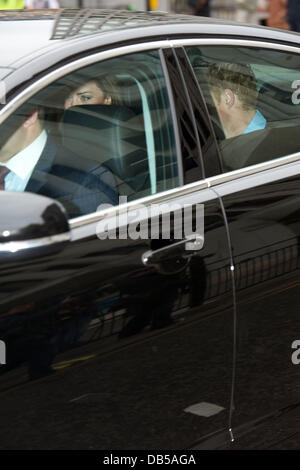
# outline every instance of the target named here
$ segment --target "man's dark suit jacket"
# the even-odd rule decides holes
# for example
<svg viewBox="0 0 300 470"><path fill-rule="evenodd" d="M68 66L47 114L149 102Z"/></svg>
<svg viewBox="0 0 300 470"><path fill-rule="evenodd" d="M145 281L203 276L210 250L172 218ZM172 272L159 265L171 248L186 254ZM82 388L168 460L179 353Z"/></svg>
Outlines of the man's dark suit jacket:
<svg viewBox="0 0 300 470"><path fill-rule="evenodd" d="M80 216L96 211L99 205L104 204L109 204L116 205L118 202L118 196L113 175L107 168L97 162L89 160L87 154L81 158L56 143L55 140L48 136L46 144L37 164L26 187L25 191L35 193L50 197L59 201L65 208L68 214L69 218Z"/></svg>

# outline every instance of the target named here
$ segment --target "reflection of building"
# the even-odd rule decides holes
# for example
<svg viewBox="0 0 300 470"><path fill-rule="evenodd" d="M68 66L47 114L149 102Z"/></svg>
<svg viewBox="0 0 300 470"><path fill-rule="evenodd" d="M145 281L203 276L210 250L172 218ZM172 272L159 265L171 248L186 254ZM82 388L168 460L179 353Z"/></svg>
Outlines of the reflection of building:
<svg viewBox="0 0 300 470"><path fill-rule="evenodd" d="M261 3L265 0L211 0L212 6L212 15L216 17L248 23L258 23L259 21L258 11L261 7Z"/></svg>
<svg viewBox="0 0 300 470"><path fill-rule="evenodd" d="M114 8L121 9L126 9L130 6L130 9L138 10L142 11L147 9L147 0L61 0L60 5L65 8L81 7L84 8L97 8L110 9ZM172 6L173 0L157 0L153 2L153 5L158 4L157 9L164 11L172 11Z"/></svg>
<svg viewBox="0 0 300 470"><path fill-rule="evenodd" d="M210 0L211 8L211 16L229 20L234 20L251 23L260 23L264 24L267 16L267 6L268 0ZM60 0L61 7L65 8L80 7L84 8L125 9L130 8L138 11L147 10L147 5L149 5L149 0L64 0ZM189 0L153 0L153 5L157 5L158 10L176 13L192 14L192 10L189 6Z"/></svg>
<svg viewBox="0 0 300 470"><path fill-rule="evenodd" d="M211 0L211 6L212 16L219 18L231 20L235 20L236 8L236 0Z"/></svg>
<svg viewBox="0 0 300 470"><path fill-rule="evenodd" d="M257 0L236 0L236 18L235 16L236 21L238 21L246 23L257 23Z"/></svg>
<svg viewBox="0 0 300 470"><path fill-rule="evenodd" d="M264 24L267 17L267 6L268 0L211 0L211 16L224 19L251 23L257 23ZM170 0L171 4L171 9L173 12L180 13L180 12L189 14L191 11L188 6L188 0Z"/></svg>
<svg viewBox="0 0 300 470"><path fill-rule="evenodd" d="M257 0L257 17L258 23L265 26L267 21L268 15L268 0Z"/></svg>

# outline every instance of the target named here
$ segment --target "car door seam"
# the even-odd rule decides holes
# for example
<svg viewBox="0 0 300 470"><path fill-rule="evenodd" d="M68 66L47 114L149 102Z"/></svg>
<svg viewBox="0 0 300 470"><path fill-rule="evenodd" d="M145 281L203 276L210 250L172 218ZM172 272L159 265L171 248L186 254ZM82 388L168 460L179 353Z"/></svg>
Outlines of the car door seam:
<svg viewBox="0 0 300 470"><path fill-rule="evenodd" d="M235 440L232 427L232 421L233 413L235 408L234 403L234 397L236 377L236 370L237 348L237 314L236 295L235 274L231 240L229 227L228 223L225 209L222 198L218 193L216 189L211 187L210 189L215 193L219 201L224 221L227 239L228 243L228 247L230 260L230 268L232 285L233 299L233 345L232 368L232 378L231 387L230 406L229 413L228 430L231 443Z"/></svg>

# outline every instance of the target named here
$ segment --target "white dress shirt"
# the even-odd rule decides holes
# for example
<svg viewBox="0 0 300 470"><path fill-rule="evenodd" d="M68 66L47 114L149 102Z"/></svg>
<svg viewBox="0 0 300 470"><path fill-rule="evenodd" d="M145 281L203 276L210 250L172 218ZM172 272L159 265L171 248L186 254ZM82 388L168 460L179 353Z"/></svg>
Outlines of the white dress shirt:
<svg viewBox="0 0 300 470"><path fill-rule="evenodd" d="M4 184L5 191L24 191L45 146L47 139L47 134L44 129L39 136L27 147L15 155L4 165L10 170L10 173L5 177Z"/></svg>

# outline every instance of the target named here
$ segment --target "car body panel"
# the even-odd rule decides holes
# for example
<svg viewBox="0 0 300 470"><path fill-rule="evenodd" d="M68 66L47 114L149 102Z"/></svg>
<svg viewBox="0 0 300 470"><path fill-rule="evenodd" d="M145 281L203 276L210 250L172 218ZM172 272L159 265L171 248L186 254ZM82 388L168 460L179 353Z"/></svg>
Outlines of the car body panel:
<svg viewBox="0 0 300 470"><path fill-rule="evenodd" d="M195 442L220 429L226 433L229 420L233 359L233 320L232 289L226 232L218 199L213 191L207 189L193 194L193 200L205 204L205 246L198 254L186 260L179 257L166 262L160 269L143 266L141 258L143 254L157 245L154 240L100 240L95 236L82 236L57 255L30 261L20 266L16 264L3 265L1 275L1 334L7 345L7 366L1 370L1 407L3 411L1 448L74 448L80 439L81 448L151 448L168 447L174 449L191 447ZM55 428L64 432L53 433ZM79 438L76 429L81 429ZM16 425L19 431L16 437Z"/></svg>
<svg viewBox="0 0 300 470"><path fill-rule="evenodd" d="M298 188L299 182L299 161L276 171L276 177L272 169L274 181L261 184L256 179L254 187L235 192L230 187L230 195L223 194L222 199L224 204L229 225L235 269L237 308L237 354L233 428L246 427L247 423L272 420L276 414L281 415L287 408L299 405L298 380L299 372L297 366L292 361L292 343L298 339L299 323L299 245L300 225ZM263 442L275 438L271 430L267 433L265 427L255 430L255 437L259 442L259 435ZM294 433L293 426L288 426L287 433ZM239 439L235 445L239 448Z"/></svg>
<svg viewBox="0 0 300 470"><path fill-rule="evenodd" d="M299 153L224 174L217 170L216 140L203 97L182 50L185 45L211 44L246 45L298 52L299 35L275 30L211 20L158 15L149 25L122 28L50 41L43 50L36 47L24 58L14 53L11 62L2 66L12 68L6 78L7 101L0 113L0 123L42 87L61 76L84 65L122 54L143 50L160 49L170 95L173 99L172 117L177 134L177 156L182 159L182 186L129 203L121 208L134 210L141 204L163 203L167 214L171 212L173 203L195 207L204 204L204 244L201 250L189 254L179 251L153 266L145 265L145 253L174 249L173 232L167 240L129 240L99 239L103 220L117 215L118 207L70 220L72 242L58 253L22 262L2 263L0 297L0 337L7 343L7 365L0 367L0 395L2 423L0 439L2 449L142 449L231 448L275 446L294 433L298 424L297 369L291 362L291 342L297 338L299 292L299 209L298 197ZM209 147L214 159L213 169L208 166ZM194 164L192 168L187 164L190 157ZM270 238L274 246L270 252Z"/></svg>
<svg viewBox="0 0 300 470"><path fill-rule="evenodd" d="M233 442L228 448L235 449L276 447L283 437L282 426L286 427L286 436L291 436L291 446L295 446L296 441L293 437L298 422L297 411L299 404L297 381L298 374L297 367L292 361L293 341L297 340L299 303L299 201L297 188L299 183L299 153L208 178L209 186L215 190L224 205L229 232L235 278L236 314L236 340L232 423ZM206 172L211 170L208 158L204 153L203 157ZM225 40L223 44L230 44L231 40Z"/></svg>

